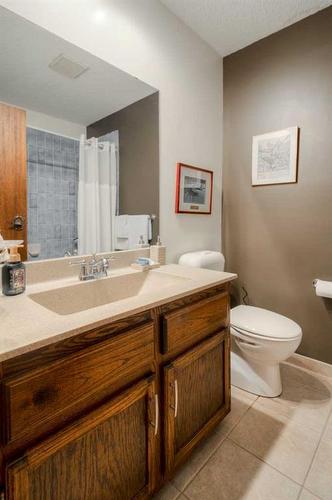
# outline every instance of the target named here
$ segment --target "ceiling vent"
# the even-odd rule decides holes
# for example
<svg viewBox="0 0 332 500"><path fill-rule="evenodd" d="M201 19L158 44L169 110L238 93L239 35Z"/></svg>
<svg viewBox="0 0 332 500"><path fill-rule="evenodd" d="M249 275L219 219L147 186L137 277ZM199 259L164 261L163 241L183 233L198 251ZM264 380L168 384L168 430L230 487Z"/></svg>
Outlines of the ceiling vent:
<svg viewBox="0 0 332 500"><path fill-rule="evenodd" d="M75 79L82 75L86 71L89 69L87 66L84 66L71 59L67 57L60 53L49 65L49 69L50 68L59 74L66 77L71 79Z"/></svg>

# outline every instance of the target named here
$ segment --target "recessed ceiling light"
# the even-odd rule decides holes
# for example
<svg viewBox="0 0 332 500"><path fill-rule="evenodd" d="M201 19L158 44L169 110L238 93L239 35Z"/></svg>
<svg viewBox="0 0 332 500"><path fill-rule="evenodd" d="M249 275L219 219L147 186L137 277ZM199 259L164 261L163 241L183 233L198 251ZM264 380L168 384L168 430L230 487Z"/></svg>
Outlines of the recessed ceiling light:
<svg viewBox="0 0 332 500"><path fill-rule="evenodd" d="M94 14L93 16L95 21L100 22L102 22L104 20L105 16L105 11L101 9L98 9Z"/></svg>

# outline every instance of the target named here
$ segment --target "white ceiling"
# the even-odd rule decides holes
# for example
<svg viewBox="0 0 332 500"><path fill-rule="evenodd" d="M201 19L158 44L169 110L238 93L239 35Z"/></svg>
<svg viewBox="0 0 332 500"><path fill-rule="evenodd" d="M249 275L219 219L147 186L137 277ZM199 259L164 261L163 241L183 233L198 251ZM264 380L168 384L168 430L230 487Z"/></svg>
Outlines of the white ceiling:
<svg viewBox="0 0 332 500"><path fill-rule="evenodd" d="M332 4L332 0L159 0L222 56L225 56L300 20Z"/></svg>
<svg viewBox="0 0 332 500"><path fill-rule="evenodd" d="M122 108L155 92L154 88L132 76L103 61L9 11L0 6L0 101L43 113L75 123L83 125L88 125ZM61 53L70 58L91 68L76 79L69 79L56 73L48 67L49 63Z"/></svg>

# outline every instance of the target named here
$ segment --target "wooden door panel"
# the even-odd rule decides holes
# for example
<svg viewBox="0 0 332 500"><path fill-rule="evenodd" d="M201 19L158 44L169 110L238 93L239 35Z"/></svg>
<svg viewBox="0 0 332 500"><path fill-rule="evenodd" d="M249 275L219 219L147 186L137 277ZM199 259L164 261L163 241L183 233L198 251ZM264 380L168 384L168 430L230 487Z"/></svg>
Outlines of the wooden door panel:
<svg viewBox="0 0 332 500"><path fill-rule="evenodd" d="M94 498L100 500L129 500L133 498L148 498L155 485L156 471L154 467L156 450L156 430L155 383L153 378L142 381L112 401L86 416L29 451L17 462L9 466L7 471L8 483L8 500L90 500Z"/></svg>
<svg viewBox="0 0 332 500"><path fill-rule="evenodd" d="M175 468L180 464L198 443L230 410L230 388L229 365L230 348L229 333L226 329L212 337L178 358L165 368L165 410L166 468L168 473L172 473Z"/></svg>
<svg viewBox="0 0 332 500"><path fill-rule="evenodd" d="M20 250L24 261L27 257L27 179L26 138L26 114L24 110L0 103L0 232L5 239L20 239L24 240L25 248ZM25 221L23 231L17 231L11 227L15 216L22 215Z"/></svg>
<svg viewBox="0 0 332 500"><path fill-rule="evenodd" d="M179 406L177 416L175 420L175 454L193 438L196 433L203 427L224 403L223 370L223 344L218 344L217 346L182 369L177 371L176 377L178 389L178 396Z"/></svg>

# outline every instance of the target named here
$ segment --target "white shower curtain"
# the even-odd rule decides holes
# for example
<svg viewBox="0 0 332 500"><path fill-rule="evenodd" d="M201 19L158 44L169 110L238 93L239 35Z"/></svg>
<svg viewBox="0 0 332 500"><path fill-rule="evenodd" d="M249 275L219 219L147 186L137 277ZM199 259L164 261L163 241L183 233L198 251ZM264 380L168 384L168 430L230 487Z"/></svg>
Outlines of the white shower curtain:
<svg viewBox="0 0 332 500"><path fill-rule="evenodd" d="M81 136L80 147L79 170L78 209L78 250L80 255L112 251L115 247L115 236L114 232L115 224L116 200L116 177L117 153L115 144L107 142L100 142L95 138L86 140L85 136Z"/></svg>

